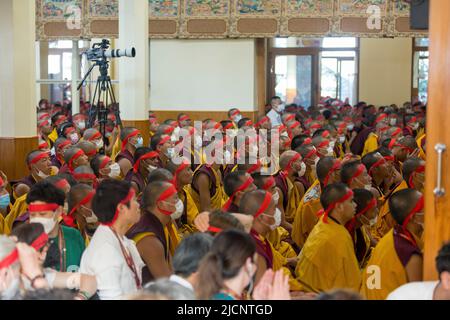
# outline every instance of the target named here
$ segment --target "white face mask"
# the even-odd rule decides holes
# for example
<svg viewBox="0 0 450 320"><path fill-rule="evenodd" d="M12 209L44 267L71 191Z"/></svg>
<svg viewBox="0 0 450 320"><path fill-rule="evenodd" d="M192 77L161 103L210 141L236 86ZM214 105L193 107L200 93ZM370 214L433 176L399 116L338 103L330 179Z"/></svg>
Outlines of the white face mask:
<svg viewBox="0 0 450 320"><path fill-rule="evenodd" d="M320 157L316 157L314 161L314 165L313 165L315 168L320 160Z"/></svg>
<svg viewBox="0 0 450 320"><path fill-rule="evenodd" d="M360 220L363 216L364 217L364 221L369 223L367 223L361 222L364 224L368 225L369 227L373 227L377 224L378 218L377 220L378 216L376 216L372 219L369 220L368 218L363 215L360 218Z"/></svg>
<svg viewBox="0 0 450 320"><path fill-rule="evenodd" d="M274 191L276 192L272 194L272 198L277 205L279 200L279 195L278 191Z"/></svg>
<svg viewBox="0 0 450 320"><path fill-rule="evenodd" d="M332 147L330 145L327 149L327 151L326 156L330 156L330 157L334 156L334 152Z"/></svg>
<svg viewBox="0 0 450 320"><path fill-rule="evenodd" d="M38 169L38 170L37 174L40 178L45 179L49 177L50 176L46 174Z"/></svg>
<svg viewBox="0 0 450 320"><path fill-rule="evenodd" d="M85 121L82 121L78 122L77 126L80 130L84 130L86 126L86 122Z"/></svg>
<svg viewBox="0 0 450 320"><path fill-rule="evenodd" d="M352 131L354 128L354 124L349 124L348 126L347 124L347 129L348 131Z"/></svg>
<svg viewBox="0 0 450 320"><path fill-rule="evenodd" d="M171 216L172 220L176 220L180 218L183 214L184 209L184 205L182 201L179 199L175 205L176 211L171 214Z"/></svg>
<svg viewBox="0 0 450 320"><path fill-rule="evenodd" d="M171 135L171 141L174 142L174 143L178 141L177 136L178 138L178 135L174 133L174 134Z"/></svg>
<svg viewBox="0 0 450 320"><path fill-rule="evenodd" d="M195 148L201 148L203 144L203 142L202 138L198 135L196 135L195 138Z"/></svg>
<svg viewBox="0 0 450 320"><path fill-rule="evenodd" d="M339 136L339 143L342 144L346 141L346 137L344 136Z"/></svg>
<svg viewBox="0 0 450 320"><path fill-rule="evenodd" d="M372 186L370 185L365 185L364 188L365 189L369 191L371 191L372 190Z"/></svg>
<svg viewBox="0 0 450 320"><path fill-rule="evenodd" d="M282 132L280 136L285 137L289 137L288 133L285 131L283 132Z"/></svg>
<svg viewBox="0 0 450 320"><path fill-rule="evenodd" d="M143 146L143 137L139 137L136 142L134 146L136 147L134 148L138 148Z"/></svg>
<svg viewBox="0 0 450 320"><path fill-rule="evenodd" d="M50 151L51 156L55 156L56 154L55 148L53 147Z"/></svg>
<svg viewBox="0 0 450 320"><path fill-rule="evenodd" d="M64 204L64 205L63 209L65 213L68 213L69 212L68 207L68 203L67 200Z"/></svg>
<svg viewBox="0 0 450 320"><path fill-rule="evenodd" d="M157 169L158 168L152 165L148 165L147 168L147 169L149 173Z"/></svg>
<svg viewBox="0 0 450 320"><path fill-rule="evenodd" d="M103 148L104 144L103 139L99 139L101 140L97 140L95 143L97 147L98 150L102 148Z"/></svg>
<svg viewBox="0 0 450 320"><path fill-rule="evenodd" d="M119 177L121 173L121 169L119 164L118 163L114 163L110 165L110 174L109 172L108 176L114 179L118 178Z"/></svg>
<svg viewBox="0 0 450 320"><path fill-rule="evenodd" d="M272 231L279 227L281 224L281 212L277 207L275 213L274 217L275 221L270 227Z"/></svg>
<svg viewBox="0 0 450 320"><path fill-rule="evenodd" d="M240 115L236 115L234 118L234 122L237 123L242 119L242 115L238 114Z"/></svg>
<svg viewBox="0 0 450 320"><path fill-rule="evenodd" d="M391 118L389 121L390 126L395 126L397 123L397 119L395 118Z"/></svg>
<svg viewBox="0 0 450 320"><path fill-rule="evenodd" d="M298 170L298 175L299 177L303 177L304 176L306 172L306 168L307 168L305 163L303 162L301 162L301 168L299 172Z"/></svg>
<svg viewBox="0 0 450 320"><path fill-rule="evenodd" d="M334 149L336 143L333 139L331 142L330 140L330 145L328 146L332 149Z"/></svg>
<svg viewBox="0 0 450 320"><path fill-rule="evenodd" d="M419 128L419 124L417 123L414 124L410 127L415 131Z"/></svg>
<svg viewBox="0 0 450 320"><path fill-rule="evenodd" d="M70 135L69 138L72 144L74 144L78 143L79 139L78 134L74 133Z"/></svg>
<svg viewBox="0 0 450 320"><path fill-rule="evenodd" d="M54 219L55 213L52 218L41 218L43 217L31 218L30 216L30 223L40 223L43 225L45 234L48 234L55 228L56 222Z"/></svg>
<svg viewBox="0 0 450 320"><path fill-rule="evenodd" d="M166 152L166 156L170 158L173 158L175 154L175 149L173 148L168 148Z"/></svg>

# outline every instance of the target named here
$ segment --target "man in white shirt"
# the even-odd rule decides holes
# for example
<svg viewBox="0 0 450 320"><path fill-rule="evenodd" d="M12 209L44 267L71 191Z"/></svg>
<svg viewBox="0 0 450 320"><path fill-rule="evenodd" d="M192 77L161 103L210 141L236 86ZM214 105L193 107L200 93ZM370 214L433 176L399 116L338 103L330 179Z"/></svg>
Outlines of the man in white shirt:
<svg viewBox="0 0 450 320"><path fill-rule="evenodd" d="M212 244L213 238L211 235L204 233L196 233L187 237L180 243L175 252L173 258L173 269L175 274L170 277L170 281L175 282L192 291L193 291L196 284L198 267L200 262L209 251Z"/></svg>
<svg viewBox="0 0 450 320"><path fill-rule="evenodd" d="M284 110L284 104L282 104L281 98L277 96L271 98L271 106L272 108L267 114L271 122L272 128L276 128L280 126L282 123L281 115Z"/></svg>
<svg viewBox="0 0 450 320"><path fill-rule="evenodd" d="M125 234L132 225L139 221L140 217L139 207L134 190L129 182L107 179L100 184L92 201L92 208L102 225L98 227L82 257L81 262L80 272L96 276L99 296L102 300L118 299L125 295L135 293L142 288L142 269L144 264L133 241L126 238Z"/></svg>
<svg viewBox="0 0 450 320"><path fill-rule="evenodd" d="M387 300L450 300L450 242L448 242L440 250L436 259L436 265L440 281L418 282L414 282L408 283L396 289L388 295Z"/></svg>

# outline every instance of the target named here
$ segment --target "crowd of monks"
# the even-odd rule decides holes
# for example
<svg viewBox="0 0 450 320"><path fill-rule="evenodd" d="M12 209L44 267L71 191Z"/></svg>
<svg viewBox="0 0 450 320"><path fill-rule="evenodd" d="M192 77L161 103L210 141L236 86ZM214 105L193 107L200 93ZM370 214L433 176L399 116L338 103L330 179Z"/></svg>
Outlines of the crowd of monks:
<svg viewBox="0 0 450 320"><path fill-rule="evenodd" d="M229 110L228 118L218 122L212 119L202 119L202 129L213 134L199 133L188 113L180 113L176 119L159 119L150 110L148 119L149 145L144 145L142 132L136 128L118 126L114 112L109 113L104 136L100 133L98 121L89 129L86 111L72 115L65 106L40 101L37 116L39 149L30 151L25 160L29 173L21 179L12 181L2 172L0 178L0 234L10 235L17 228L36 218L41 209L30 205L28 194L37 183L46 180L66 194L64 210L58 221L59 227L48 236L58 238L59 247L48 253L47 265L62 272L80 265L80 260L99 224L92 206L92 198L102 181L111 179L129 181L142 207L153 200L145 197L146 193L159 192L158 201L163 201L176 190L180 202L169 213L173 219L162 219L155 215L146 214L126 232L127 237L135 242L144 263L143 282L170 276L172 256L183 238L194 233L205 232L216 235L226 230L244 227L254 240L258 257L255 283L259 282L267 270L282 271L288 278L292 296L325 292L335 289L351 289L367 299L385 299L392 291L409 282L422 281L422 264L424 207L423 200L424 176L426 156L425 105L419 103L378 107L361 102L353 106L333 98L323 98L318 106L306 109L295 105L286 106L275 96L267 107L279 119L279 123L267 115L260 115L253 121L235 108ZM258 143L248 138L241 148L235 145L228 153L225 147L232 131L232 138L253 129L258 135ZM204 150L212 145L222 150L226 163L206 161ZM258 153L261 143L278 146L278 152ZM159 186L165 190L152 190L154 181L170 182ZM174 157L181 154L190 155L182 161L174 161ZM182 138L178 137L181 129L189 132ZM244 156L245 163L238 163L237 158ZM186 136L191 143L182 143Z"/></svg>

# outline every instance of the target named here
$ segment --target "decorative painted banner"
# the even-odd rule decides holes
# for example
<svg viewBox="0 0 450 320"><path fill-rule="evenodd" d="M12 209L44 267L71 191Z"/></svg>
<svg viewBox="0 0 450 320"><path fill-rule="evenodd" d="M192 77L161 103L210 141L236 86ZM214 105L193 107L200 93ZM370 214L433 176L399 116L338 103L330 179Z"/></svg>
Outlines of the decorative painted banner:
<svg viewBox="0 0 450 320"><path fill-rule="evenodd" d="M224 16L229 15L229 0L185 0L184 2L185 12L186 16L194 16L198 17L203 16L203 17L218 16Z"/></svg>
<svg viewBox="0 0 450 320"><path fill-rule="evenodd" d="M89 12L91 17L103 17L107 18L118 17L119 5L119 0L107 0L109 1L101 0L91 0L89 3Z"/></svg>
<svg viewBox="0 0 450 320"><path fill-rule="evenodd" d="M63 20L75 15L75 10L81 10L82 6L82 0L42 0L41 2L40 11L43 19L54 20Z"/></svg>
<svg viewBox="0 0 450 320"><path fill-rule="evenodd" d="M426 31L409 29L410 2L406 0L148 0L149 10L149 38L156 38L255 38L280 36L285 37L291 36L308 37L333 36L387 37L422 37L427 35ZM41 40L60 38L70 39L95 38L101 35L112 37L118 37L119 0L36 0L36 39ZM66 23L71 19L80 23L82 27L69 28Z"/></svg>
<svg viewBox="0 0 450 320"><path fill-rule="evenodd" d="M181 1L175 0L149 0L149 11L150 17L178 17L179 13L179 2Z"/></svg>

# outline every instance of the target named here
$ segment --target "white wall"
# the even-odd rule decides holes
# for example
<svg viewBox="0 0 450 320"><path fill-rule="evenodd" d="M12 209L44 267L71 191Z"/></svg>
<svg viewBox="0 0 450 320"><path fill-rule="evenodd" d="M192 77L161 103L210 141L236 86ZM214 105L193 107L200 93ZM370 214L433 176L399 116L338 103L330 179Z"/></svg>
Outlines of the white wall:
<svg viewBox="0 0 450 320"><path fill-rule="evenodd" d="M360 61L359 84L359 100L378 106L387 105L394 103L399 106L411 99L411 75L412 53L412 38L406 38L383 39L373 38L362 38L360 42Z"/></svg>
<svg viewBox="0 0 450 320"><path fill-rule="evenodd" d="M244 111L255 111L255 47L253 39L232 39L230 40L150 40L150 108L154 110L180 110L203 111L224 111L234 106Z"/></svg>

